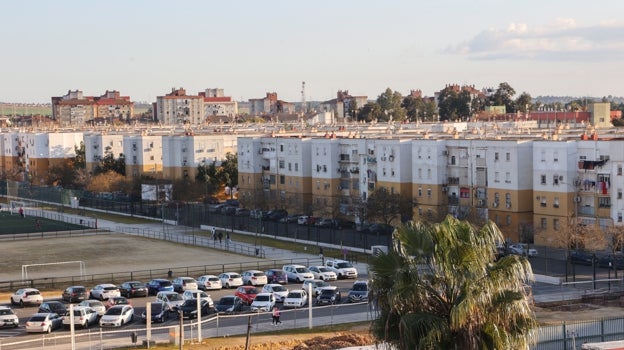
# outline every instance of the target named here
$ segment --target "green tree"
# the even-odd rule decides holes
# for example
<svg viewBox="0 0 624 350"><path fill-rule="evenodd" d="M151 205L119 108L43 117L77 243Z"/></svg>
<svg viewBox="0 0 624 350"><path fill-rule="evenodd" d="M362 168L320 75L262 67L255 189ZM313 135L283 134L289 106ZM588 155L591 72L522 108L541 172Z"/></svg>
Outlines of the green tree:
<svg viewBox="0 0 624 350"><path fill-rule="evenodd" d="M74 146L76 156L73 160L73 165L75 168L79 168L83 169L86 168L86 155L85 146L84 142L81 141L79 146Z"/></svg>
<svg viewBox="0 0 624 350"><path fill-rule="evenodd" d="M405 109L402 106L403 98L401 94L397 91L393 91L388 87L382 94L377 97L377 102L380 107L381 111L383 112L379 120L387 121L391 118L395 121L400 121L405 119L406 113Z"/></svg>
<svg viewBox="0 0 624 350"><path fill-rule="evenodd" d="M491 97L491 105L496 106L506 106L506 113L512 113L516 112L515 105L513 98L515 94L515 90L506 82L501 82L499 86L495 93Z"/></svg>
<svg viewBox="0 0 624 350"><path fill-rule="evenodd" d="M383 116L383 112L379 104L375 102L369 102L362 107L358 115L357 120L360 121L370 122L374 120L378 120Z"/></svg>
<svg viewBox="0 0 624 350"><path fill-rule="evenodd" d="M366 202L366 219L370 221L378 221L389 224L406 212L401 196L397 193L391 193L384 187L380 187L371 193Z"/></svg>
<svg viewBox="0 0 624 350"><path fill-rule="evenodd" d="M373 332L375 336L394 345L399 349L528 349L535 339L536 320L531 308L526 284L532 276L531 264L524 257L512 255L496 260L496 243L503 241L503 236L494 223L490 222L478 229L467 222L448 216L442 223L431 224L410 222L398 228L394 235L394 245L387 254L374 258L371 265L373 299L380 311L380 317L373 321Z"/></svg>
<svg viewBox="0 0 624 350"><path fill-rule="evenodd" d="M221 184L236 187L238 184L238 166L237 153L232 153L228 152L226 155L226 159L222 162L217 174L221 182Z"/></svg>
<svg viewBox="0 0 624 350"><path fill-rule="evenodd" d="M210 164L202 164L198 165L195 181L204 184L205 194L205 199L211 196L217 192L220 186L220 181L217 175L217 168L214 162Z"/></svg>
<svg viewBox="0 0 624 350"><path fill-rule="evenodd" d="M516 110L521 112L526 113L529 108L530 110L532 99L532 98L530 94L526 92L524 92L515 100Z"/></svg>
<svg viewBox="0 0 624 350"><path fill-rule="evenodd" d="M112 171L124 176L125 176L125 156L121 152L118 158L114 157L112 150L109 145L105 150L105 155L100 161L93 171L93 175L96 175L106 173Z"/></svg>

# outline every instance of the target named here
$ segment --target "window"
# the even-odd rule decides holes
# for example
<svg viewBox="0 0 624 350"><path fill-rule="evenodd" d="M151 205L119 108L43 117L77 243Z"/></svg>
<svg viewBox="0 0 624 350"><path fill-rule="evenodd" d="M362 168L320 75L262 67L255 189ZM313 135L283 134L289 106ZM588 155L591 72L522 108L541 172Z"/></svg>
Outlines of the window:
<svg viewBox="0 0 624 350"><path fill-rule="evenodd" d="M506 154L506 161L510 161L510 154L508 151Z"/></svg>
<svg viewBox="0 0 624 350"><path fill-rule="evenodd" d="M541 175L540 176L540 184L545 185L546 183L546 176L547 175L543 174Z"/></svg>
<svg viewBox="0 0 624 350"><path fill-rule="evenodd" d="M495 172L494 177L494 182L496 183L500 182L499 178L500 176L499 172Z"/></svg>
<svg viewBox="0 0 624 350"><path fill-rule="evenodd" d="M418 179L422 179L422 170L420 167L418 170Z"/></svg>
<svg viewBox="0 0 624 350"><path fill-rule="evenodd" d="M298 163L295 163L295 171L298 171Z"/></svg>
<svg viewBox="0 0 624 350"><path fill-rule="evenodd" d="M284 169L285 167L285 161L283 160L279 160L279 167L280 169Z"/></svg>
<svg viewBox="0 0 624 350"><path fill-rule="evenodd" d="M422 197L422 188L418 188L418 197Z"/></svg>
<svg viewBox="0 0 624 350"><path fill-rule="evenodd" d="M316 184L316 189L319 190L320 190L320 181L317 181Z"/></svg>
<svg viewBox="0 0 624 350"><path fill-rule="evenodd" d="M559 177L558 175L554 175L553 178L553 185L559 185Z"/></svg>
<svg viewBox="0 0 624 350"><path fill-rule="evenodd" d="M284 152L284 145L282 144L280 144L280 152Z"/></svg>
<svg viewBox="0 0 624 350"><path fill-rule="evenodd" d="M547 229L547 219L545 218L541 218L540 223L540 228L543 229Z"/></svg>
<svg viewBox="0 0 624 350"><path fill-rule="evenodd" d="M547 200L546 196L541 196L540 200L541 200L540 206L542 207L546 207L547 205Z"/></svg>
<svg viewBox="0 0 624 350"><path fill-rule="evenodd" d="M427 190L427 195L430 199L432 196L432 191L429 187Z"/></svg>
<svg viewBox="0 0 624 350"><path fill-rule="evenodd" d="M455 156L452 156L450 162L451 165L455 165L456 164L456 160Z"/></svg>
<svg viewBox="0 0 624 350"><path fill-rule="evenodd" d="M617 199L622 199L622 189L618 189L617 192Z"/></svg>
<svg viewBox="0 0 624 350"><path fill-rule="evenodd" d="M288 165L288 170L291 171L292 171L292 163L289 162Z"/></svg>
<svg viewBox="0 0 624 350"><path fill-rule="evenodd" d="M496 152L494 154L494 160L497 161L499 160L499 154L500 153Z"/></svg>
<svg viewBox="0 0 624 350"><path fill-rule="evenodd" d="M554 197L553 203L553 207L555 208L559 208L559 199L558 197Z"/></svg>
<svg viewBox="0 0 624 350"><path fill-rule="evenodd" d="M507 215L506 218L506 225L509 226L513 223L512 222L511 215Z"/></svg>
<svg viewBox="0 0 624 350"><path fill-rule="evenodd" d="M506 172L505 177L506 177L505 182L506 183L511 183L511 177L510 172Z"/></svg>
<svg viewBox="0 0 624 350"><path fill-rule="evenodd" d="M599 197L598 200L599 208L610 208L611 206L611 204L610 197Z"/></svg>
<svg viewBox="0 0 624 350"><path fill-rule="evenodd" d="M622 214L623 213L619 212L617 214L617 222L620 222L621 224L622 220Z"/></svg>
<svg viewBox="0 0 624 350"><path fill-rule="evenodd" d="M431 169L427 169L427 179L431 180L429 179L433 178L431 176Z"/></svg>
<svg viewBox="0 0 624 350"><path fill-rule="evenodd" d="M619 165L617 167L617 175L620 176L622 175L622 167L623 166Z"/></svg>
<svg viewBox="0 0 624 350"><path fill-rule="evenodd" d="M553 229L555 230L559 230L559 219L555 218L554 220L553 218Z"/></svg>

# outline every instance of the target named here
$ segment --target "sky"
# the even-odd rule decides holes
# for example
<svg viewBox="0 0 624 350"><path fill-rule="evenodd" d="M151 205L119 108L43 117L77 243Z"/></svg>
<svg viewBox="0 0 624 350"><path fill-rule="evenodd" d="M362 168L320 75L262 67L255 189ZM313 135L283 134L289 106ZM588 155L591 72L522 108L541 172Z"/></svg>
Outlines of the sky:
<svg viewBox="0 0 624 350"><path fill-rule="evenodd" d="M63 0L1 1L0 40L0 101L49 103L52 96L63 96L70 90L81 90L85 96L100 96L107 90L115 90L137 102L152 102L176 88L183 88L192 96L208 88L223 88L227 96L239 101L264 97L267 92L276 92L281 100L299 103L304 80L306 101L322 101L335 98L338 90L348 90L350 94L374 99L388 88L405 95L418 88L428 97L450 84L473 85L477 88L496 87L502 82L508 82L519 94L569 96L624 96L624 0L589 1L569 0L478 0L296 1L213 1L109 0L105 1Z"/></svg>

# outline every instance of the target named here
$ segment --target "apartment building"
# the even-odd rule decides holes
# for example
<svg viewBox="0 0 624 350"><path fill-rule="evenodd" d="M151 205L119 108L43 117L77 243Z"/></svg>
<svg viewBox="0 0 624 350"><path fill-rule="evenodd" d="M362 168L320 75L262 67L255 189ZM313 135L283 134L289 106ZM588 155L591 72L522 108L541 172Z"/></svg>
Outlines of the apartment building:
<svg viewBox="0 0 624 350"><path fill-rule="evenodd" d="M199 96L203 97L204 103L204 115L206 118L215 117L225 117L232 118L238 115L238 106L237 102L232 100L231 96L225 96L223 89L217 88L210 88L198 94Z"/></svg>
<svg viewBox="0 0 624 350"><path fill-rule="evenodd" d="M277 93L273 92L267 92L266 97L262 98L249 99L249 114L253 116L263 116L285 114L292 114L296 112L294 104L278 99Z"/></svg>
<svg viewBox="0 0 624 350"><path fill-rule="evenodd" d="M25 146L23 140L17 131L8 131L2 133L0 139L1 144L0 165L0 173L12 179L16 179L23 180L23 175L25 167L25 163L23 162L21 157L25 152Z"/></svg>
<svg viewBox="0 0 624 350"><path fill-rule="evenodd" d="M91 172L99 165L101 160L109 154L111 154L117 160L124 151L123 145L124 135L122 134L94 133L86 134L84 136L86 171Z"/></svg>
<svg viewBox="0 0 624 350"><path fill-rule="evenodd" d="M237 154L237 135L225 134L218 133L197 135L189 132L181 135L170 135L162 136L162 164L163 178L168 179L182 179L184 178L194 180L197 173L197 167L200 165L208 165L214 162L218 165L224 160L227 153Z"/></svg>
<svg viewBox="0 0 624 350"><path fill-rule="evenodd" d="M123 140L123 153L125 157L126 167L126 177L138 177L144 174L157 178L162 178L163 174L163 149L162 136L158 135L126 135Z"/></svg>
<svg viewBox="0 0 624 350"><path fill-rule="evenodd" d="M197 95L187 95L186 90L182 88L172 88L171 92L163 96L158 96L153 114L156 119L163 125L191 124L196 125L203 123L205 119L204 110L204 97Z"/></svg>
<svg viewBox="0 0 624 350"><path fill-rule="evenodd" d="M319 107L320 111L325 112L331 112L335 115L337 120L342 121L349 117L353 118L353 116L349 115L349 111L353 109L352 107L353 105L357 108L362 108L368 101L367 96L354 96L350 95L348 90L340 90L336 93L337 98L322 102Z"/></svg>

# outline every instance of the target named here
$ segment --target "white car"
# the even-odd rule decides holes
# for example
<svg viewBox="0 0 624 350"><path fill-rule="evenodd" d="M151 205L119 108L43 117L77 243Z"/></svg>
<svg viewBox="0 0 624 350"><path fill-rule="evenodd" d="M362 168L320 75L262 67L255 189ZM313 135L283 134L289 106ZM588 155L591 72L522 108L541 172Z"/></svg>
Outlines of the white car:
<svg viewBox="0 0 624 350"><path fill-rule="evenodd" d="M306 291L307 293L309 290L309 285L311 285L312 293L312 295L316 297L320 292L320 291L323 287L327 287L330 286L328 283L322 280L317 280L313 279L315 280L307 280L303 282L301 289Z"/></svg>
<svg viewBox="0 0 624 350"><path fill-rule="evenodd" d="M108 309L104 315L100 319L99 323L101 327L119 327L124 325L133 321L134 317L134 308L130 305L117 305Z"/></svg>
<svg viewBox="0 0 624 350"><path fill-rule="evenodd" d="M243 282L242 277L240 274L233 272L224 272L226 273L222 273L218 276L222 283L223 287L228 289L238 287L243 285Z"/></svg>
<svg viewBox="0 0 624 350"><path fill-rule="evenodd" d="M166 304L165 309L169 311L174 311L178 307L184 303L185 299L181 295L176 292L168 291L164 291L158 293L156 297L156 301Z"/></svg>
<svg viewBox="0 0 624 350"><path fill-rule="evenodd" d="M214 308L214 304L213 300L210 295L205 292L206 291L196 290L186 290L182 295L183 300L196 299L197 297L198 292L200 295L200 299L208 302L210 308Z"/></svg>
<svg viewBox="0 0 624 350"><path fill-rule="evenodd" d="M94 287L90 292L90 299L106 300L113 297L119 297L121 296L119 288L113 284L99 284Z"/></svg>
<svg viewBox="0 0 624 350"><path fill-rule="evenodd" d="M287 288L280 284L267 284L263 286L262 291L264 293L272 293L275 297L276 302L281 302L285 299L289 292Z"/></svg>
<svg viewBox="0 0 624 350"><path fill-rule="evenodd" d="M50 333L54 330L58 328L62 327L62 317L55 313L35 313L26 323L26 332L30 333L33 332L46 333Z"/></svg>
<svg viewBox="0 0 624 350"><path fill-rule="evenodd" d="M252 312L266 312L272 310L275 305L276 301L275 297L273 293L260 293L256 295L250 307Z"/></svg>
<svg viewBox="0 0 624 350"><path fill-rule="evenodd" d="M17 316L11 308L6 306L0 306L0 327L18 327L19 325L19 320Z"/></svg>
<svg viewBox="0 0 624 350"><path fill-rule="evenodd" d="M337 280L337 276L336 273L325 266L311 266L308 268L313 275L314 275L314 279L322 280L327 281L333 281Z"/></svg>
<svg viewBox="0 0 624 350"><path fill-rule="evenodd" d="M298 308L302 307L306 305L308 301L307 293L303 290L294 290L289 292L283 302L283 306L287 308Z"/></svg>
<svg viewBox="0 0 624 350"><path fill-rule="evenodd" d="M87 306L74 306L73 309L74 319L73 317L74 324L83 327L81 328L86 328L98 322L98 315L97 311ZM71 317L69 314L62 317L63 321L63 325L70 327L71 323Z"/></svg>
<svg viewBox="0 0 624 350"><path fill-rule="evenodd" d="M43 298L38 289L32 288L25 288L17 290L10 298L10 301L13 306L18 304L23 307L23 306L28 304L35 305L39 305L43 302Z"/></svg>
<svg viewBox="0 0 624 350"><path fill-rule="evenodd" d="M268 284L267 277L264 273L264 272L257 270L248 270L241 273L241 275L243 280L243 284L248 285L252 285L256 286Z"/></svg>
<svg viewBox="0 0 624 350"><path fill-rule="evenodd" d="M85 300L79 303L77 306L82 306L89 307L93 309L97 312L98 316L103 316L106 311L106 309L105 304L98 300L88 299L90 300Z"/></svg>
<svg viewBox="0 0 624 350"><path fill-rule="evenodd" d="M537 250L533 248L529 248L528 244L522 243L517 243L509 246L509 249L512 254L522 255L527 256L535 256L539 255Z"/></svg>
<svg viewBox="0 0 624 350"><path fill-rule="evenodd" d="M286 273L289 280L293 280L297 282L301 283L305 280L310 280L314 279L314 275L308 270L308 268L302 265L290 264L292 265L283 265L283 269Z"/></svg>
<svg viewBox="0 0 624 350"><path fill-rule="evenodd" d="M221 281L218 276L214 275L202 275L204 276L200 276L197 280L198 288L202 290L218 290L222 289L222 285Z"/></svg>

